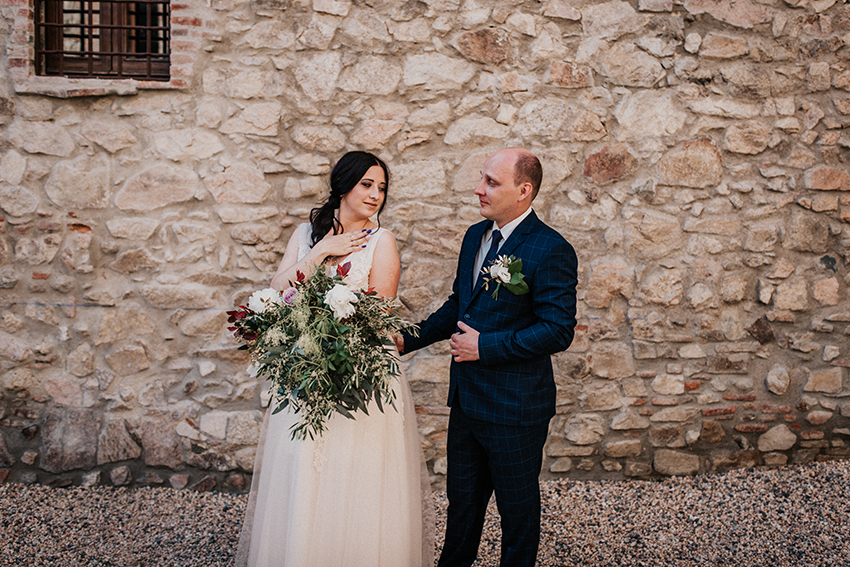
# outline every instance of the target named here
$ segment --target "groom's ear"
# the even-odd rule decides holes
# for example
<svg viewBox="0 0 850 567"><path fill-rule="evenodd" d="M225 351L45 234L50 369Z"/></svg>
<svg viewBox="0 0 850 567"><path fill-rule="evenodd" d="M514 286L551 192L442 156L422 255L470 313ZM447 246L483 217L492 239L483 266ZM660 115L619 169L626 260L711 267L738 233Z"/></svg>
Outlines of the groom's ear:
<svg viewBox="0 0 850 567"><path fill-rule="evenodd" d="M533 185L529 182L525 182L520 185L520 194L518 198L519 203L529 199L533 200L534 196Z"/></svg>

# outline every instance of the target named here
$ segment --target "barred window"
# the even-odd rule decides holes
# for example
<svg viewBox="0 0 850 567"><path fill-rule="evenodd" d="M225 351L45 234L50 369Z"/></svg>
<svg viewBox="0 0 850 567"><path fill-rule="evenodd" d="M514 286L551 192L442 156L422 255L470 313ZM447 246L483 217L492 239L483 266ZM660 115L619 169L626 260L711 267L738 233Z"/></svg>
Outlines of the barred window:
<svg viewBox="0 0 850 567"><path fill-rule="evenodd" d="M115 0L105 1L35 0L35 43L36 71L38 75L81 77L130 78L169 81L170 46L170 0Z"/></svg>

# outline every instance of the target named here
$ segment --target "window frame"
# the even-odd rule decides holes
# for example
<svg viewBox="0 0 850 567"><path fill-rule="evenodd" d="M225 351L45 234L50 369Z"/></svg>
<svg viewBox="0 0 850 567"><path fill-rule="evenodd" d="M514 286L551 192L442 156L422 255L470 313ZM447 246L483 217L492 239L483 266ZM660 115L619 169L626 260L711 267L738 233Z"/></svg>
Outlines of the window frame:
<svg viewBox="0 0 850 567"><path fill-rule="evenodd" d="M37 76L54 77L109 79L119 80L130 79L167 82L171 80L171 0L34 0L33 14L35 49L35 71ZM161 25L134 25L132 20L140 5L145 8L147 24L154 18L163 20ZM66 30L78 30L80 46L78 51L66 49ZM79 4L80 22L65 22L66 4ZM147 37L146 45L140 47L138 43L139 32Z"/></svg>

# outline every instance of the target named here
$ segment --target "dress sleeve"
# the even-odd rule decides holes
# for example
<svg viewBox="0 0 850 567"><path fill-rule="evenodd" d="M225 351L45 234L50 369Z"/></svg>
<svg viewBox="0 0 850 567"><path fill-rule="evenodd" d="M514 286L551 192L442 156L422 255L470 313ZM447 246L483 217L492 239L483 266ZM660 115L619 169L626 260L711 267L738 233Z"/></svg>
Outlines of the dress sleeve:
<svg viewBox="0 0 850 567"><path fill-rule="evenodd" d="M310 223L301 223L296 230L296 235L298 239L298 260L300 260L307 255L312 247L311 238L312 232Z"/></svg>

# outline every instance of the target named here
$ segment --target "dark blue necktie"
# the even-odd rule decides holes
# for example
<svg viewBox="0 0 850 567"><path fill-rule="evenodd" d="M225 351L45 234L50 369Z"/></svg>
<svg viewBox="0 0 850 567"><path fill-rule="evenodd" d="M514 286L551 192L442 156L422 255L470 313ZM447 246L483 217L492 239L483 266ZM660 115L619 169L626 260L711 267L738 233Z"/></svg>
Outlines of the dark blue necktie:
<svg viewBox="0 0 850 567"><path fill-rule="evenodd" d="M492 236L491 245L489 249L482 265L482 270L490 267L497 257L499 243L501 240L501 234L499 230L494 230ZM481 283L484 276L483 272L480 272L477 280L477 284Z"/></svg>

